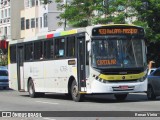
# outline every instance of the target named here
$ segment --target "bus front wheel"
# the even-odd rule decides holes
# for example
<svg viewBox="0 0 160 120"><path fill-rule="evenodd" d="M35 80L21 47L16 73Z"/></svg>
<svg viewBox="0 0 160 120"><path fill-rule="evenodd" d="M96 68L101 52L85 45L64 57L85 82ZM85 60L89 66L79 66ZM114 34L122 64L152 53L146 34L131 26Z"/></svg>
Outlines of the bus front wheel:
<svg viewBox="0 0 160 120"><path fill-rule="evenodd" d="M114 94L115 98L120 101L121 101L125 100L128 94L127 93L125 94Z"/></svg>
<svg viewBox="0 0 160 120"><path fill-rule="evenodd" d="M32 80L30 80L28 86L29 95L32 99L33 98L37 97L37 93L35 91L34 84Z"/></svg>
<svg viewBox="0 0 160 120"><path fill-rule="evenodd" d="M75 102L79 102L83 100L84 95L83 95L79 93L77 84L75 80L72 82L71 90L71 94L72 98Z"/></svg>

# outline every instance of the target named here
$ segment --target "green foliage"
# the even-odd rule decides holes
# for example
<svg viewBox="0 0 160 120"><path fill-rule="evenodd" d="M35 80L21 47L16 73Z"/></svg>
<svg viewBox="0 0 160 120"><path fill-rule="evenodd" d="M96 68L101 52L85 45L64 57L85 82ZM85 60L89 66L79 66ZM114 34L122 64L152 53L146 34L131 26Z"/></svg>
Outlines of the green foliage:
<svg viewBox="0 0 160 120"><path fill-rule="evenodd" d="M0 55L0 66L4 66L8 65L8 56L6 55Z"/></svg>
<svg viewBox="0 0 160 120"><path fill-rule="evenodd" d="M71 2L67 2L64 4L59 4L58 9L65 11L61 14L60 15L60 19L62 19L66 20L68 25L70 26L77 27L84 27L90 25L99 24L116 23L118 24L123 23L127 23L126 19L134 17L137 19L132 21L132 23L144 27L146 32L147 39L151 40L152 41L160 41L160 0L68 0ZM62 3L63 0L54 0L58 3ZM42 0L40 1L44 1L45 4L49 1L47 0Z"/></svg>
<svg viewBox="0 0 160 120"><path fill-rule="evenodd" d="M135 21L135 24L139 24L144 27L146 31L146 33L148 40L156 42L154 41L160 41L160 31L159 33L160 29L160 0L137 0L133 2L131 2L131 6L134 7L134 8L137 12L136 18L137 16L137 21ZM144 24L141 25L141 23L146 23Z"/></svg>

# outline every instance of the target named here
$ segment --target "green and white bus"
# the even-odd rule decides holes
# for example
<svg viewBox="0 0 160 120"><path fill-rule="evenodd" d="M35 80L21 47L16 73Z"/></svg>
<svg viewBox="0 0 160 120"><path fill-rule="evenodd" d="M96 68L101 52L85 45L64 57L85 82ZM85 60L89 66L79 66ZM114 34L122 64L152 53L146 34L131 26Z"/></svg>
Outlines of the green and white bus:
<svg viewBox="0 0 160 120"><path fill-rule="evenodd" d="M147 73L146 50L144 34L144 29L141 27L133 25L121 24L110 24L108 25L98 25L58 32L52 32L37 36L33 39L15 40L10 42L8 50L9 50L9 84L10 88L21 91L28 91L31 98L32 97L38 97L50 92L57 93L64 93L71 96L74 101L82 101L85 94L113 94L117 100L125 100L125 99L129 93L138 92L147 92Z"/></svg>

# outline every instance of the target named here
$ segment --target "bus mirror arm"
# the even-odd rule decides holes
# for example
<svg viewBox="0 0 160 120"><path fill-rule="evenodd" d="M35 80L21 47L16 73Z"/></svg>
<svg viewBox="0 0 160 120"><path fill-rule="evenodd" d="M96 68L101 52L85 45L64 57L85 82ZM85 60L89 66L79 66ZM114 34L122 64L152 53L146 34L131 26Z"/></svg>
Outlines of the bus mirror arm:
<svg viewBox="0 0 160 120"><path fill-rule="evenodd" d="M90 52L89 52L89 57L93 58L92 57L92 53Z"/></svg>

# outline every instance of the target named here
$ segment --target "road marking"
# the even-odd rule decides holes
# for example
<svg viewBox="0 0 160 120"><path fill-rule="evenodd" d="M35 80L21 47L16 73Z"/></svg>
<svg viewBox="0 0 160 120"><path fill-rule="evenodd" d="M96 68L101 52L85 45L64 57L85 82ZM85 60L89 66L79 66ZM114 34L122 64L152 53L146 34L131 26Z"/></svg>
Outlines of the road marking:
<svg viewBox="0 0 160 120"><path fill-rule="evenodd" d="M60 103L54 103L41 101L34 101L36 102L49 104L55 104L55 105Z"/></svg>
<svg viewBox="0 0 160 120"><path fill-rule="evenodd" d="M55 120L57 119L48 118L44 118L42 119L49 120Z"/></svg>

